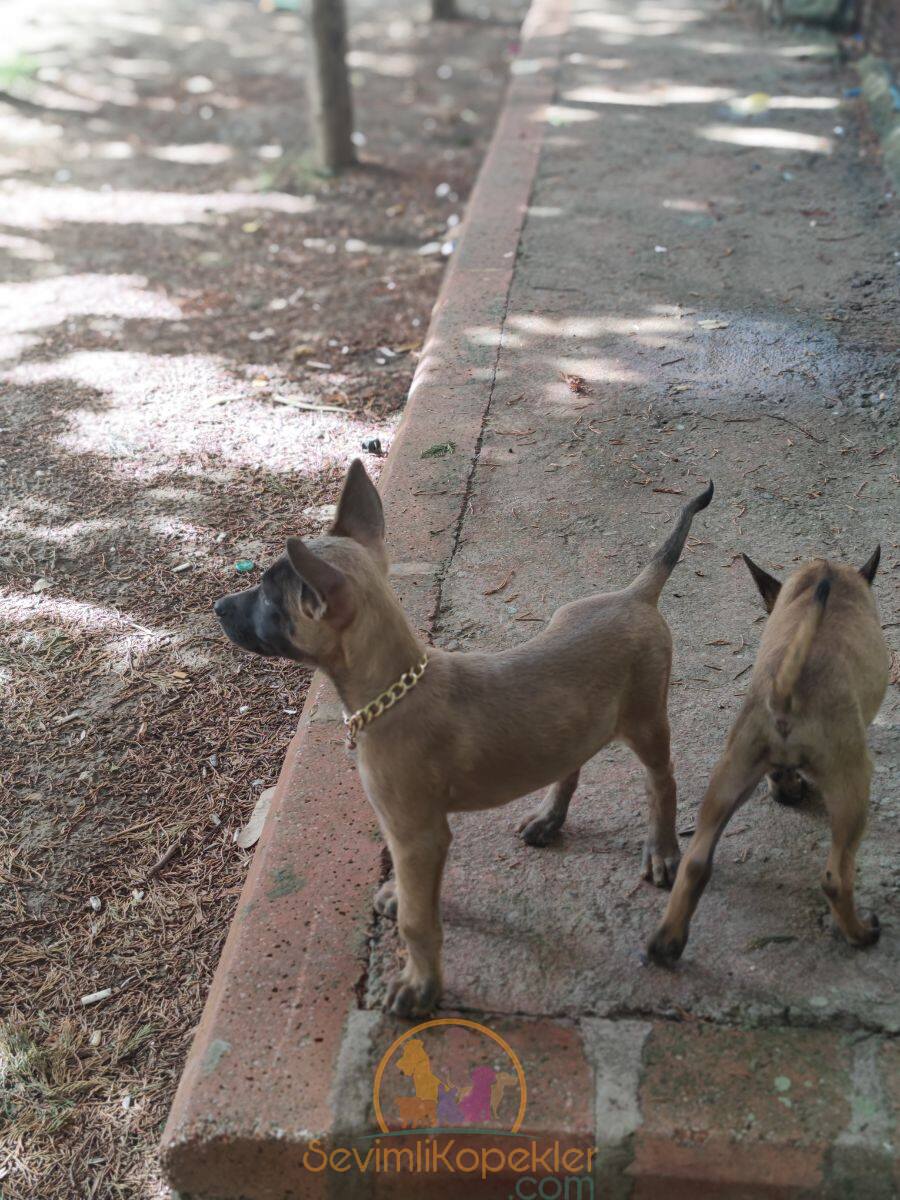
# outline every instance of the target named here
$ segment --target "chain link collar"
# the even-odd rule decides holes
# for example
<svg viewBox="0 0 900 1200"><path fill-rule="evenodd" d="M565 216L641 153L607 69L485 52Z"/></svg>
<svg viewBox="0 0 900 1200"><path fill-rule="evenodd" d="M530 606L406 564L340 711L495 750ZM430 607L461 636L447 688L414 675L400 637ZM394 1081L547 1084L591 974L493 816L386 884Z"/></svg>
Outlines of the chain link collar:
<svg viewBox="0 0 900 1200"><path fill-rule="evenodd" d="M428 657L426 653L420 662L402 675L399 679L372 701L352 714L344 716L344 724L347 730L346 737L348 750L356 748L359 732L391 708L400 700L416 685L423 675L428 662Z"/></svg>

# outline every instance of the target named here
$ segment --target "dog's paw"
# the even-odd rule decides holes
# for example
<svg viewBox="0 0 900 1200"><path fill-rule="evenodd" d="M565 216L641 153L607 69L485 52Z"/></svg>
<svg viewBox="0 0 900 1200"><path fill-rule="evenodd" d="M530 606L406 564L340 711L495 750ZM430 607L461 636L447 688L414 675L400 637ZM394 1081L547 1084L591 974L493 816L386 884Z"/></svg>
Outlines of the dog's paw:
<svg viewBox="0 0 900 1200"><path fill-rule="evenodd" d="M859 929L852 937L847 938L850 945L856 948L864 948L872 946L878 942L881 931L880 922L876 914L872 913L868 917L860 920Z"/></svg>
<svg viewBox="0 0 900 1200"><path fill-rule="evenodd" d="M391 920L397 920L398 904L396 889L396 882L395 878L390 878L378 889L373 900L373 907L377 913Z"/></svg>
<svg viewBox="0 0 900 1200"><path fill-rule="evenodd" d="M548 845L561 829L564 819L551 815L544 815L539 811L529 815L518 825L517 830L525 843L532 846L541 847Z"/></svg>
<svg viewBox="0 0 900 1200"><path fill-rule="evenodd" d="M436 1007L440 996L440 985L437 979L433 978L418 982L408 980L402 971L392 981L389 987L385 1004L385 1010L396 1017L409 1018L428 1016Z"/></svg>
<svg viewBox="0 0 900 1200"><path fill-rule="evenodd" d="M659 966L674 966L682 954L687 941L686 936L674 936L666 932L664 928L659 928L647 945L646 952L648 959L653 963Z"/></svg>
<svg viewBox="0 0 900 1200"><path fill-rule="evenodd" d="M675 881L681 856L677 846L672 852L667 854L659 851L655 846L648 842L643 848L642 863L642 879L652 881L656 887L671 888Z"/></svg>

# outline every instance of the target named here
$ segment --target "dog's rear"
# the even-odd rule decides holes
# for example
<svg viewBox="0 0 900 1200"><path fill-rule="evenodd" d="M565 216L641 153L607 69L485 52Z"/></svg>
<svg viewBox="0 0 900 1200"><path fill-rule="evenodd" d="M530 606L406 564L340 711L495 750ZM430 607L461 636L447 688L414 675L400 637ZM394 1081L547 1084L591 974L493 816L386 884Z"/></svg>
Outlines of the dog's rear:
<svg viewBox="0 0 900 1200"><path fill-rule="evenodd" d="M847 724L852 710L856 710L863 728L871 722L883 697L887 679L886 648L868 578L850 566L819 559L804 565L781 589L764 633L752 679L750 695L771 718L770 733L776 761L783 742L811 721L814 727L805 734L818 744L817 758L827 749L830 727Z"/></svg>
<svg viewBox="0 0 900 1200"><path fill-rule="evenodd" d="M725 752L714 771L702 805L694 838L682 863L664 919L648 946L649 957L662 964L677 959L685 946L692 914L711 874L713 853L728 821L766 773L770 773L770 790L799 793L800 780L820 790L831 822L832 847L821 883L838 926L852 946L869 946L878 939L879 925L874 914L862 920L855 907L853 892L856 851L865 827L872 767L864 738L883 698L888 680L888 655L871 590L880 552L876 552L861 570L821 559L805 564L783 585L751 561L746 560L771 615L764 632L747 699L730 733Z"/></svg>

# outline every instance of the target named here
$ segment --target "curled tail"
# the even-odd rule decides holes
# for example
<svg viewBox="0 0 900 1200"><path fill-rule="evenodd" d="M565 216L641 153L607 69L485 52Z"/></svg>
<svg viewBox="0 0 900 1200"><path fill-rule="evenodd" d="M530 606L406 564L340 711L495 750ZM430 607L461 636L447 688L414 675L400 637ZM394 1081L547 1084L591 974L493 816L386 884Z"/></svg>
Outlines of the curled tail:
<svg viewBox="0 0 900 1200"><path fill-rule="evenodd" d="M685 505L675 528L647 566L634 581L628 590L639 593L642 597L655 603L659 596L666 581L680 557L695 514L708 506L713 496L714 487L711 481L706 490Z"/></svg>
<svg viewBox="0 0 900 1200"><path fill-rule="evenodd" d="M824 577L816 587L813 603L804 615L793 637L786 650L773 682L769 705L775 713L786 714L790 712L792 696L800 675L807 660L813 640L821 624L831 587L831 581Z"/></svg>

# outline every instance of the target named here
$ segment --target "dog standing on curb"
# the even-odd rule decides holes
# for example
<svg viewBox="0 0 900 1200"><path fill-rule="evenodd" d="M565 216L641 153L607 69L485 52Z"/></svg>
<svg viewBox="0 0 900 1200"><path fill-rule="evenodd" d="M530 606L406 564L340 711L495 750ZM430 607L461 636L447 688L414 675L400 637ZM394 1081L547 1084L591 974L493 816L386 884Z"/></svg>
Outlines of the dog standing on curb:
<svg viewBox="0 0 900 1200"><path fill-rule="evenodd" d="M783 585L744 555L770 615L763 634L746 701L730 733L723 756L715 768L702 803L695 832L679 870L664 918L648 946L649 958L660 965L677 961L687 942L690 920L711 874L714 850L730 818L751 794L764 774L768 774L770 795L784 803L794 803L806 782L822 794L832 829L832 847L821 882L837 926L851 945L864 948L879 940L879 922L874 913L863 921L854 905L855 857L867 817L872 769L865 733L881 705L889 677L889 657L871 589L880 557L880 546L860 570L819 558L804 565Z"/></svg>
<svg viewBox="0 0 900 1200"><path fill-rule="evenodd" d="M676 790L671 764L667 700L672 650L670 630L655 606L663 586L681 554L693 517L711 501L713 485L684 507L677 526L646 569L623 591L590 596L561 607L541 633L522 645L499 653L451 653L425 646L410 627L389 584L381 500L359 459L350 466L330 533L307 544L295 537L256 587L221 598L213 607L230 639L243 649L321 667L333 682L347 710L352 745L359 737L358 770L389 845L396 875L378 890L374 903L378 913L396 918L409 954L404 969L390 984L386 1006L398 1017L431 1012L440 997L442 933L439 910L440 881L451 838L447 813L493 808L552 784L541 806L519 827L525 842L542 846L562 826L583 765L608 743L620 739L632 748L645 767L650 815L642 874L661 887L673 882L679 857L675 820Z"/></svg>

